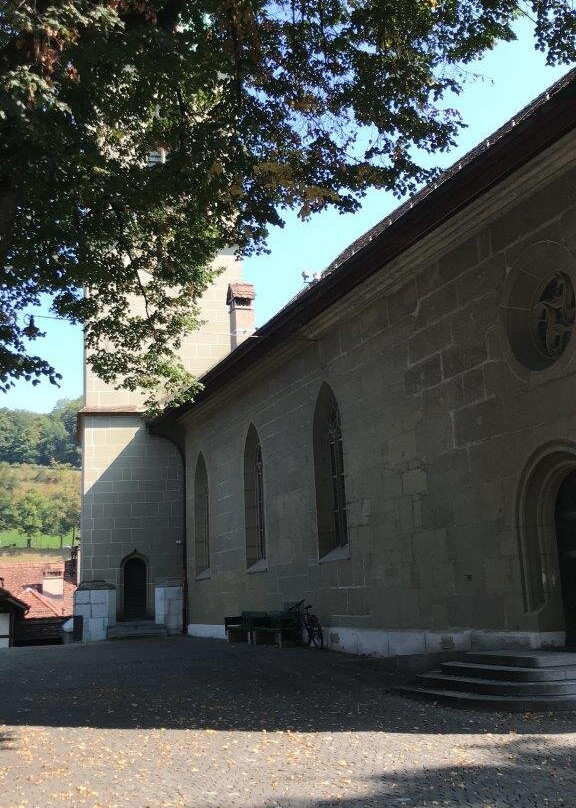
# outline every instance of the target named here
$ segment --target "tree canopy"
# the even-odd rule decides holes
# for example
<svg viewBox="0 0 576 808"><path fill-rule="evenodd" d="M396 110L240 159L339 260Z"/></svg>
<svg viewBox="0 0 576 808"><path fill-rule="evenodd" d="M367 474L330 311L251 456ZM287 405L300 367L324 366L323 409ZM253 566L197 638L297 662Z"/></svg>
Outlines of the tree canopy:
<svg viewBox="0 0 576 808"><path fill-rule="evenodd" d="M39 331L26 313L48 293L56 315L84 324L93 369L106 381L119 381L130 388L155 386L160 377L175 388L185 380L173 359L180 335L195 326L197 300L213 276L209 261L219 248L235 244L244 253L263 249L269 226L282 224L282 209L296 208L302 219L328 206L353 212L368 187L386 188L402 196L432 175L419 161L423 154L451 147L462 121L444 99L449 91L458 93L465 79L461 67L501 41L514 39L512 24L521 13L534 18L536 47L546 52L549 63L573 61L575 54L576 12L568 0L251 0L0 0L0 377L0 390L22 376L36 383L44 375L57 384L59 374L33 350ZM153 165L148 157L155 151L162 158Z"/></svg>
<svg viewBox="0 0 576 808"><path fill-rule="evenodd" d="M60 536L62 545L63 537L79 525L80 515L80 471L57 463L49 467L29 464L13 465L0 461L0 531L14 531L27 537L27 547L32 546L32 539L37 536ZM13 536L5 536L3 541L10 540Z"/></svg>
<svg viewBox="0 0 576 808"><path fill-rule="evenodd" d="M57 403L51 413L43 414L20 410L0 409L0 463L17 464L36 464L42 466L51 466L55 464L63 464L78 468L80 464L80 455L76 440L76 415L82 404L81 398L73 400L62 400Z"/></svg>

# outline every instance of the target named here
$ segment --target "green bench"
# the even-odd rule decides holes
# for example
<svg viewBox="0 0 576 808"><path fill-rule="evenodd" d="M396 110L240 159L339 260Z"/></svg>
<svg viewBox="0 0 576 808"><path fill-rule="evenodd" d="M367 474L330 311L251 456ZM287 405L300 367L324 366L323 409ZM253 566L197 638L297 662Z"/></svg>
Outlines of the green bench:
<svg viewBox="0 0 576 808"><path fill-rule="evenodd" d="M228 642L245 642L256 645L267 644L273 644L283 646L297 643L297 617L291 612L282 611L258 612L244 611L239 616L225 617L225 628Z"/></svg>

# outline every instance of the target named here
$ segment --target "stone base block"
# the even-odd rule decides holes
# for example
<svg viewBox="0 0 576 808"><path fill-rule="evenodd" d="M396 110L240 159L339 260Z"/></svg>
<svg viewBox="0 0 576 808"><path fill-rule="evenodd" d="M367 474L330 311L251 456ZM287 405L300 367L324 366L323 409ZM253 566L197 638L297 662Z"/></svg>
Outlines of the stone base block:
<svg viewBox="0 0 576 808"><path fill-rule="evenodd" d="M565 643L565 632L507 631L474 630L472 634L471 651L510 649L533 649L557 647L563 647Z"/></svg>
<svg viewBox="0 0 576 808"><path fill-rule="evenodd" d="M171 581L155 585L155 623L166 625L169 634L177 634L182 633L183 627L183 586Z"/></svg>
<svg viewBox="0 0 576 808"><path fill-rule="evenodd" d="M436 655L481 650L493 650L519 648L538 648L561 647L565 644L565 632L544 632L490 631L466 629L439 631L411 630L399 631L341 627L324 627L325 647L345 653L378 657L398 657ZM226 639L225 626L216 624L188 624L187 635L199 637Z"/></svg>
<svg viewBox="0 0 576 808"><path fill-rule="evenodd" d="M74 614L83 616L83 642L93 642L105 640L108 626L116 624L116 590L114 586L103 581L90 581L81 583L75 593L74 600Z"/></svg>
<svg viewBox="0 0 576 808"><path fill-rule="evenodd" d="M188 635L199 637L221 639L226 640L226 632L223 624L188 624L187 631Z"/></svg>
<svg viewBox="0 0 576 808"><path fill-rule="evenodd" d="M565 641L565 632L492 631L465 629L438 631L412 630L394 631L341 627L331 627L324 630L326 647L347 653L381 657L410 656L498 649L563 647Z"/></svg>

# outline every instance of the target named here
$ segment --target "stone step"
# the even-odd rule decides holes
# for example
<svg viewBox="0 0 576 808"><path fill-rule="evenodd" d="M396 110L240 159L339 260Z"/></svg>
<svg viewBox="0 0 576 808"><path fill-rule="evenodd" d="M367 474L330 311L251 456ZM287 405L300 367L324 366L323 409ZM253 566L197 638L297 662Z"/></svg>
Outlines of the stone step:
<svg viewBox="0 0 576 808"><path fill-rule="evenodd" d="M567 711L576 711L576 695L520 696L504 696L479 694L441 689L423 688L415 686L398 686L393 689L395 693L407 696L414 699L437 702L458 708L468 708L516 712Z"/></svg>
<svg viewBox="0 0 576 808"><path fill-rule="evenodd" d="M469 676L477 678L484 678L494 680L498 679L508 681L562 681L576 677L576 673L572 666L559 666L535 668L527 667L520 667L509 665L482 664L463 661L455 661L451 662L444 662L441 666L442 672L448 675Z"/></svg>
<svg viewBox="0 0 576 808"><path fill-rule="evenodd" d="M452 690L477 694L481 694L522 697L526 695L537 695L541 696L558 695L576 695L576 678L562 681L515 681L493 680L468 676L451 676L438 672L418 675L416 681L419 686L431 689Z"/></svg>
<svg viewBox="0 0 576 808"><path fill-rule="evenodd" d="M519 667L542 668L565 666L576 666L576 653L572 652L530 650L532 651L497 651L471 652L466 654L464 661L481 664L492 664Z"/></svg>
<svg viewBox="0 0 576 808"><path fill-rule="evenodd" d="M128 622L118 623L107 628L107 639L111 640L118 639L124 639L148 637L167 636L167 625L154 623L153 621L126 621Z"/></svg>
<svg viewBox="0 0 576 808"><path fill-rule="evenodd" d="M440 670L419 675L412 684L395 688L395 692L422 700L426 699L462 707L516 711L539 711L576 710L576 654L569 651L521 651L472 652L467 654L460 660L443 663Z"/></svg>

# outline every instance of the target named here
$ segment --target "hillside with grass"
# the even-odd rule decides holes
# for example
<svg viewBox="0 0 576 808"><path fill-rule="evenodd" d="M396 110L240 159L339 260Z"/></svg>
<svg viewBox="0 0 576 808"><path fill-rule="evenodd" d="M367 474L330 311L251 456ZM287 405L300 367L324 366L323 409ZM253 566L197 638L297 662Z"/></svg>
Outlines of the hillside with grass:
<svg viewBox="0 0 576 808"><path fill-rule="evenodd" d="M0 549L15 554L20 549L48 551L71 545L78 538L80 511L80 458L75 439L76 412L82 404L79 400L59 402L51 413L41 414L20 410L0 409Z"/></svg>

